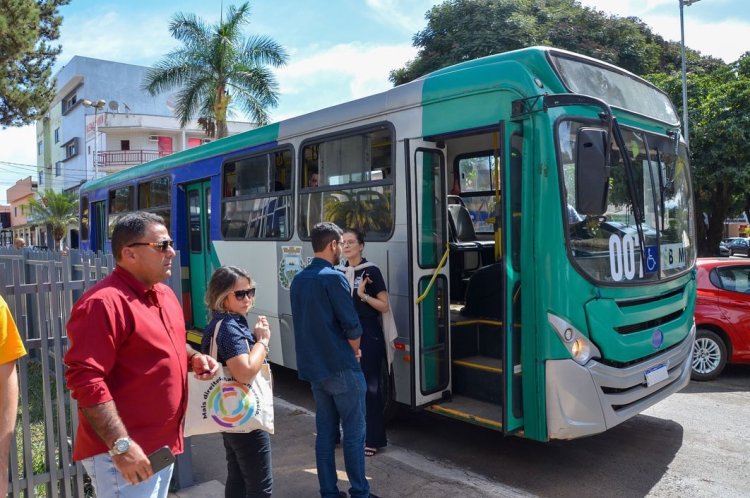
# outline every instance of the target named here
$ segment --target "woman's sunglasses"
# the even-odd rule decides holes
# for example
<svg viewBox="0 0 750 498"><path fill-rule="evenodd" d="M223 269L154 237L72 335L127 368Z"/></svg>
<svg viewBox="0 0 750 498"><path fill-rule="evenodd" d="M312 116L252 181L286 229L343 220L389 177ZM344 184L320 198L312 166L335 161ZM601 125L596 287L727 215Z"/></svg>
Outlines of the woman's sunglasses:
<svg viewBox="0 0 750 498"><path fill-rule="evenodd" d="M251 299L255 297L255 293L256 289L254 288L249 288L251 289L233 291L234 296L239 300L241 300L249 297Z"/></svg>

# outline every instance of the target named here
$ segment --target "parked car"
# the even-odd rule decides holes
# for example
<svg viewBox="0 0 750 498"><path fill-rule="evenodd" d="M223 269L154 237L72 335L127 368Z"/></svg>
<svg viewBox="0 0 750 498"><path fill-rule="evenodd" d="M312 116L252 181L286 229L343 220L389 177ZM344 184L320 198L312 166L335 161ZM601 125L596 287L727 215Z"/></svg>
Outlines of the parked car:
<svg viewBox="0 0 750 498"><path fill-rule="evenodd" d="M699 258L697 265L697 297L695 315L697 333L692 362L692 378L696 380L711 380L717 377L728 363L750 363L750 261L712 258Z"/></svg>
<svg viewBox="0 0 750 498"><path fill-rule="evenodd" d="M731 252L729 248L726 244L726 243L722 241L722 242L719 243L719 256L726 257L731 255Z"/></svg>
<svg viewBox="0 0 750 498"><path fill-rule="evenodd" d="M727 238L723 241L729 250L729 255L739 255L750 256L750 239L746 238L738 237Z"/></svg>

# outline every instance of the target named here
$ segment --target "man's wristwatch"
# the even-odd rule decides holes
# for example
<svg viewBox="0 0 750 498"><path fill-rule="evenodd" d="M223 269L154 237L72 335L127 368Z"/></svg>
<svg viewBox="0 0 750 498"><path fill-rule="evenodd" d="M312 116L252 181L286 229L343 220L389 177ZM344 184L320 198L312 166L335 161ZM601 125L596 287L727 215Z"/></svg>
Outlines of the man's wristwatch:
<svg viewBox="0 0 750 498"><path fill-rule="evenodd" d="M113 456L118 455L124 454L128 451L132 444L132 440L128 436L122 437L117 439L114 443L113 447L109 450L109 454Z"/></svg>
<svg viewBox="0 0 750 498"><path fill-rule="evenodd" d="M365 294L361 299L361 301L367 303L369 299L369 295Z"/></svg>

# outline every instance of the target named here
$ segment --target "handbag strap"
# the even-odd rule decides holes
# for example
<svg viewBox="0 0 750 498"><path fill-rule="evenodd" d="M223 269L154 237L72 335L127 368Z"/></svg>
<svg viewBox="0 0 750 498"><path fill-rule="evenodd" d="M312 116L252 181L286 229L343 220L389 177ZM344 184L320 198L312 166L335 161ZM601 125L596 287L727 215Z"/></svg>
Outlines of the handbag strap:
<svg viewBox="0 0 750 498"><path fill-rule="evenodd" d="M218 335L220 326L224 319L220 319L216 324L212 337L209 354L218 361L218 355L217 336Z"/></svg>
<svg viewBox="0 0 750 498"><path fill-rule="evenodd" d="M209 354L217 361L219 361L218 356L218 352L217 337L219 332L220 326L224 319L220 319L216 324L212 337L211 343L210 350ZM249 341L246 337L246 341L248 348L248 355L251 348Z"/></svg>

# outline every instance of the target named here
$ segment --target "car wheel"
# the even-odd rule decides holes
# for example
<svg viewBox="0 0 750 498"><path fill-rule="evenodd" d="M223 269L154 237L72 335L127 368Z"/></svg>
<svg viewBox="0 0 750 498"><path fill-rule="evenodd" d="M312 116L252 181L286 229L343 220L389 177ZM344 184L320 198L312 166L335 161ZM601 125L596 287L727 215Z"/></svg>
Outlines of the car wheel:
<svg viewBox="0 0 750 498"><path fill-rule="evenodd" d="M729 249L728 253L730 257L733 256L733 250L731 249Z"/></svg>
<svg viewBox="0 0 750 498"><path fill-rule="evenodd" d="M715 379L725 367L727 360L727 349L721 337L716 333L707 329L698 329L696 339L693 350L691 378L698 381L706 381Z"/></svg>

